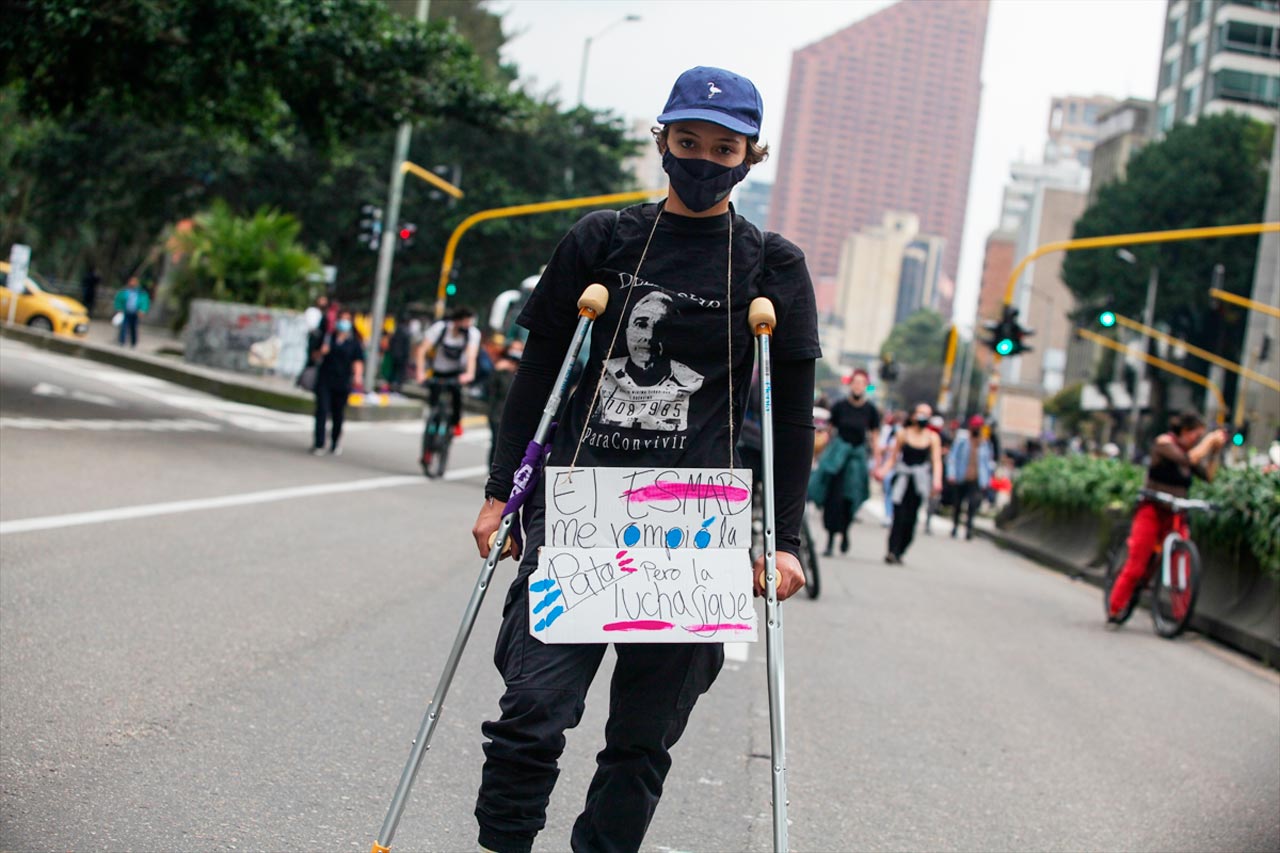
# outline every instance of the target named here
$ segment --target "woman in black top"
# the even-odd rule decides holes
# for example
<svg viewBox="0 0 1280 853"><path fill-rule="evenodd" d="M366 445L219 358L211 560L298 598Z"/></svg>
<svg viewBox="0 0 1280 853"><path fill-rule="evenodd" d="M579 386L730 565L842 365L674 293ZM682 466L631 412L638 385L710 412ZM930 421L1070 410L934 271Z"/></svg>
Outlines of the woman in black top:
<svg viewBox="0 0 1280 853"><path fill-rule="evenodd" d="M351 311L344 310L339 314L334 331L323 336L313 358L318 360L317 379L315 389L315 414L313 455L324 454L327 422L332 419L330 454L341 455L341 440L345 410L352 387L361 387L363 383L364 353L361 340L353 328Z"/></svg>
<svg viewBox="0 0 1280 853"><path fill-rule="evenodd" d="M938 434L928 427L932 411L930 405L922 402L915 406L912 416L899 432L893 449L875 476L881 481L893 471L892 493L894 510L885 559L885 563L898 564L912 541L921 503L931 496L941 494L943 480L941 442Z"/></svg>

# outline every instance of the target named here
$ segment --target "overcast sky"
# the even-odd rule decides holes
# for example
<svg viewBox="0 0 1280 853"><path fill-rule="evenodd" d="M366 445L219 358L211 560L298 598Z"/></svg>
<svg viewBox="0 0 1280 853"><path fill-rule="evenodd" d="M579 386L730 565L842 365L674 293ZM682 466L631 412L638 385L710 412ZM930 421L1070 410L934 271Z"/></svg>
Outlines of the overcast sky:
<svg viewBox="0 0 1280 853"><path fill-rule="evenodd" d="M724 67L749 77L761 91L765 106L762 140L775 143L780 139L792 53L891 4L886 0L496 0L491 8L503 14L510 41L504 53L535 92L558 91L565 104L575 103L585 41L631 13L642 20L618 24L593 42L585 82L585 104L596 109L610 109L627 117L650 120L658 114L678 73L697 64ZM979 290L984 239L997 226L1002 190L1012 160L1041 158L1051 95L1070 94L1154 97L1166 0L993 0L989 14L982 79L983 90L957 288L957 318L970 322ZM752 170L752 178L773 180L775 163L768 161ZM949 0L903 0L907 2L945 2ZM775 156L787 156L775 145Z"/></svg>

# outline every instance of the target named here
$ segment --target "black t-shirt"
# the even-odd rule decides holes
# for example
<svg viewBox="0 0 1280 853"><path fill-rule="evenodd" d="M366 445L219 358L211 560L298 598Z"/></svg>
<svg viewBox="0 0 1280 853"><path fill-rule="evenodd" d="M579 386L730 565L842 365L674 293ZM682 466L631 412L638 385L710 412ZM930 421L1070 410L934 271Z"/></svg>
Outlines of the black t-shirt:
<svg viewBox="0 0 1280 853"><path fill-rule="evenodd" d="M852 446L860 446L867 442L867 433L878 429L881 421L880 415L874 404L869 401L856 405L846 398L837 402L831 409L831 421L841 438Z"/></svg>
<svg viewBox="0 0 1280 853"><path fill-rule="evenodd" d="M343 341L339 341L335 335L329 339L330 350L320 362L317 372L318 381L332 387L349 387L352 382L352 365L358 361L363 362L364 356L362 343L356 335L352 334Z"/></svg>
<svg viewBox="0 0 1280 853"><path fill-rule="evenodd" d="M729 325L732 329L735 439L740 427L753 369L754 341L746 319L751 299L763 295L772 299L778 319L771 350L775 361L819 358L814 291L800 250L777 234L764 234L736 213L708 218L691 218L663 212L637 277L637 267L660 207L652 204L586 215L562 239L517 323L566 340L577 323L577 299L590 283L601 283L609 290L609 305L593 327L588 365L557 433L551 456L553 464L568 464L581 437L578 465L624 466L630 464L712 467L729 466ZM730 215L733 219L732 319L728 317L726 286ZM604 365L604 379L588 422L588 409ZM605 358L616 332L613 353Z"/></svg>

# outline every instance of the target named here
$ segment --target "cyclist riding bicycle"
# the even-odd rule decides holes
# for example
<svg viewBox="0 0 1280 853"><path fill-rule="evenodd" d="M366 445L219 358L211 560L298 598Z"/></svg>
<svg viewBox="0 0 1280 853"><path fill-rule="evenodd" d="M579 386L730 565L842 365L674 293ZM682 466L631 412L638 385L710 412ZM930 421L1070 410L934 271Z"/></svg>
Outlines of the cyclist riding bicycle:
<svg viewBox="0 0 1280 853"><path fill-rule="evenodd" d="M474 324L475 313L471 308L461 307L451 312L444 320L438 321L428 328L415 354L418 380L425 382L427 375L427 358L430 357L431 378L438 380L458 379L457 383L428 382L429 404L433 410L439 403L442 388L450 394L452 405L450 427L456 430L461 418L462 408L462 388L474 381L481 340L481 332Z"/></svg>
<svg viewBox="0 0 1280 853"><path fill-rule="evenodd" d="M1196 412L1187 412L1170 420L1170 431L1159 436L1152 447L1145 490L1163 493L1176 498L1186 498L1194 476L1211 482L1219 460L1215 453L1225 445L1226 432L1220 429L1207 433L1203 420ZM1108 622L1121 622L1129 608L1130 599L1142 585L1150 558L1158 544L1174 529L1186 537L1185 519L1167 506L1151 500L1142 500L1134 515L1128 539L1128 559L1113 587L1108 606Z"/></svg>

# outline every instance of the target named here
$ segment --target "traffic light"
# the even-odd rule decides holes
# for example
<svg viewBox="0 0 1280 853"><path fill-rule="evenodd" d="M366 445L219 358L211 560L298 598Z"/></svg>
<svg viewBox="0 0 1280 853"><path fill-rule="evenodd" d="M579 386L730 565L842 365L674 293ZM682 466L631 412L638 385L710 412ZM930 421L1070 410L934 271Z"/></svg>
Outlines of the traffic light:
<svg viewBox="0 0 1280 853"><path fill-rule="evenodd" d="M359 241L373 251L377 251L380 246L383 227L383 213L381 208L371 204L365 204L361 209L360 232Z"/></svg>
<svg viewBox="0 0 1280 853"><path fill-rule="evenodd" d="M447 296L452 296L456 295L457 291L457 284L451 282L446 285L445 291Z"/></svg>
<svg viewBox="0 0 1280 853"><path fill-rule="evenodd" d="M406 249L412 246L418 229L416 224L409 222L405 222L400 225L398 232L399 242L398 244L399 248Z"/></svg>
<svg viewBox="0 0 1280 853"><path fill-rule="evenodd" d="M1246 421L1236 428L1231 437L1231 442L1234 447L1244 447L1248 441L1249 427L1249 423Z"/></svg>
<svg viewBox="0 0 1280 853"><path fill-rule="evenodd" d="M896 380L898 376L898 366L894 363L892 353L886 353L882 355L879 372L879 378L886 382L890 382Z"/></svg>
<svg viewBox="0 0 1280 853"><path fill-rule="evenodd" d="M1005 306L1001 318L998 322L987 322L984 326L989 335L982 342L1000 356L1008 357L1031 351L1031 347L1024 340L1034 334L1032 330L1022 326L1017 321L1019 310L1011 306Z"/></svg>
<svg viewBox="0 0 1280 853"><path fill-rule="evenodd" d="M1115 313L1109 310L1105 310L1099 314L1099 323L1104 327L1109 328L1114 327L1117 321Z"/></svg>

